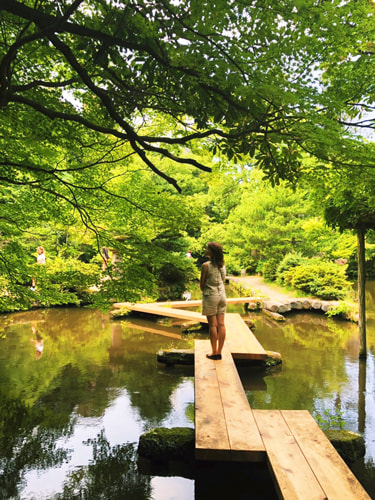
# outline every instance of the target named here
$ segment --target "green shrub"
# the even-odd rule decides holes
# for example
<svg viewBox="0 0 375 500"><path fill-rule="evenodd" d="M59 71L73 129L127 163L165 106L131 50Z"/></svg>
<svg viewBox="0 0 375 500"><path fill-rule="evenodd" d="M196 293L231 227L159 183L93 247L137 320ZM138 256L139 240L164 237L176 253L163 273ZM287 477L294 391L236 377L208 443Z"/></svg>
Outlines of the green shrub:
<svg viewBox="0 0 375 500"><path fill-rule="evenodd" d="M278 261L275 259L269 259L264 263L263 268L263 275L266 280L274 281L276 280L276 276L278 265Z"/></svg>
<svg viewBox="0 0 375 500"><path fill-rule="evenodd" d="M293 268L308 262L308 258L304 257L299 253L288 253L278 265L276 274L277 282L282 285L284 282L284 273L292 268Z"/></svg>
<svg viewBox="0 0 375 500"><path fill-rule="evenodd" d="M175 300L181 299L184 291L191 288L193 283L199 278L199 273L193 259L187 259L185 255L181 256L177 254L171 254L168 264L163 263L159 268L153 270L159 290L159 298L163 300L171 299Z"/></svg>
<svg viewBox="0 0 375 500"><path fill-rule="evenodd" d="M333 307L326 312L328 313L326 313L328 317L333 317L337 316L342 318L344 319L348 319L350 318L353 311L353 306L345 302L339 302L338 306Z"/></svg>
<svg viewBox="0 0 375 500"><path fill-rule="evenodd" d="M339 266L333 263L323 261L319 259L309 260L306 264L300 265L292 268L288 271L284 272L284 283L311 295L327 300L336 300L343 299L349 290L350 284L346 277L345 270L345 266Z"/></svg>
<svg viewBox="0 0 375 500"><path fill-rule="evenodd" d="M225 256L225 263L227 274L231 275L238 276L241 274L241 265L238 259L229 254Z"/></svg>
<svg viewBox="0 0 375 500"><path fill-rule="evenodd" d="M53 259L49 259L45 266L35 264L32 267L33 274L36 278L36 286L37 290L34 298L39 301L41 305L48 306L68 304L74 304L87 303L89 299L88 289L99 282L100 268L97 264L88 264L72 258L66 259L57 258Z"/></svg>
<svg viewBox="0 0 375 500"><path fill-rule="evenodd" d="M73 292L78 292L85 291L92 285L97 284L100 273L100 267L94 264L88 264L73 258L67 259L56 258L47 263L45 267L46 271L46 278L50 283L59 285L61 289Z"/></svg>
<svg viewBox="0 0 375 500"><path fill-rule="evenodd" d="M259 260L256 267L256 273L264 274L263 273L263 267L266 261L262 260Z"/></svg>

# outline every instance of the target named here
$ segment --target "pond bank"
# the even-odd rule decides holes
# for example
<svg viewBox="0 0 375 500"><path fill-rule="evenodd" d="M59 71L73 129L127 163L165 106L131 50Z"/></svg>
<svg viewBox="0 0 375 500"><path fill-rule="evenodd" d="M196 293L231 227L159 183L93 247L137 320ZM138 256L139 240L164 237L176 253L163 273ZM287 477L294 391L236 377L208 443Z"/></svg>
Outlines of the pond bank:
<svg viewBox="0 0 375 500"><path fill-rule="evenodd" d="M276 320L284 320L282 314L295 310L312 311L322 311L325 315L329 312L337 311L332 315L337 315L349 321L358 322L358 314L354 305L341 301L334 300L330 301L320 299L312 297L304 297L298 298L290 292L275 284L266 284L262 276L249 276L243 277L227 276L229 281L241 286L244 290L251 290L252 295L263 295L263 309L271 313Z"/></svg>

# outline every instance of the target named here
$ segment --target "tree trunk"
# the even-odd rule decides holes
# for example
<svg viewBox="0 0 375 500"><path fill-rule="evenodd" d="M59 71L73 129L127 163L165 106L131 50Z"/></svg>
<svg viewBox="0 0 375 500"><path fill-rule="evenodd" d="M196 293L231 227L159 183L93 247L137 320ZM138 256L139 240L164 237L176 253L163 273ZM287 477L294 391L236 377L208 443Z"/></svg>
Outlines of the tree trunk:
<svg viewBox="0 0 375 500"><path fill-rule="evenodd" d="M365 292L366 277L365 274L365 230L361 227L357 229L357 247L358 269L358 293L359 315L359 338L360 340L359 359L365 359L367 355L366 338L366 315Z"/></svg>

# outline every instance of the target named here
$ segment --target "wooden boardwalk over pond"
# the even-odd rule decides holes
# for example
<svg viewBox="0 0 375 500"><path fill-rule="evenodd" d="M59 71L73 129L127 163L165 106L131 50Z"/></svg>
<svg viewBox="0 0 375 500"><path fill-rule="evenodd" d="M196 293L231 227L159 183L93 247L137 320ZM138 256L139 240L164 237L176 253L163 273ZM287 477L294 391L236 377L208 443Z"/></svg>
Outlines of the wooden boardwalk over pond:
<svg viewBox="0 0 375 500"><path fill-rule="evenodd" d="M226 335L226 343L234 359L246 359L263 360L267 358L267 354L261 345L238 313L229 313L225 315ZM202 323L207 323L207 318L199 313L182 309L176 309L181 305L200 306L202 301L185 301L183 302L138 303L118 303L113 306L117 309L124 308L138 312L159 316L163 316ZM227 299L229 303L245 303L256 299L247 297L243 298Z"/></svg>
<svg viewBox="0 0 375 500"><path fill-rule="evenodd" d="M233 359L264 359L268 355L244 322L239 314L225 314L227 335L222 360L214 361L206 358L206 353L210 352L210 340L196 340L194 356L195 378L195 414L196 460L243 461L254 462L267 461L279 499L291 500L371 500L369 496L321 430L309 412L305 410L252 410L245 393ZM114 305L150 314L203 322L208 322L200 313L178 309L180 303L132 304L125 303ZM199 304L183 302L185 307Z"/></svg>
<svg viewBox="0 0 375 500"><path fill-rule="evenodd" d="M243 461L250 461L259 462L265 460L265 448L258 429L231 354L229 348L225 345L223 351L222 360L215 362L207 359L206 355L210 350L210 342L206 340L196 340L194 353L195 371L195 404L196 458L202 460Z"/></svg>

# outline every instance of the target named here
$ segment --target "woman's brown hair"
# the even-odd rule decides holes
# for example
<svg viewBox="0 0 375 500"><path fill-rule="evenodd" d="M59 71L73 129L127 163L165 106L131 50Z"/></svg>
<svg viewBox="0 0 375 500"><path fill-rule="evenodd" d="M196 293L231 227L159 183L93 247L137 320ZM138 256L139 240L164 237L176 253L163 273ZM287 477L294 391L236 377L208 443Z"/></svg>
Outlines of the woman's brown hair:
<svg viewBox="0 0 375 500"><path fill-rule="evenodd" d="M220 244L216 242L210 242L207 244L207 248L211 251L211 259L212 264L219 268L223 267L224 265L224 259L223 252L222 248Z"/></svg>

